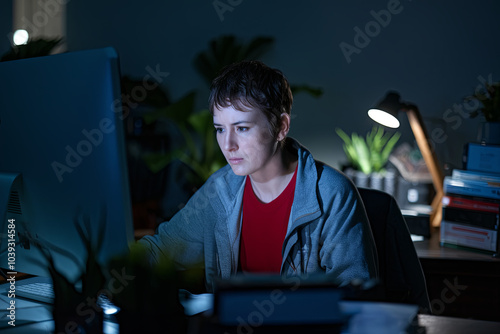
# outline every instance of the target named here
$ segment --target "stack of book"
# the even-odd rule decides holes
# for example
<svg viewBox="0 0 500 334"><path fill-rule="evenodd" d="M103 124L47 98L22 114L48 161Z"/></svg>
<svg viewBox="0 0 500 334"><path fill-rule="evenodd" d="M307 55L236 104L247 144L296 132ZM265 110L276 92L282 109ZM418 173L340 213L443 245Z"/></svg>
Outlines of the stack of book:
<svg viewBox="0 0 500 334"><path fill-rule="evenodd" d="M474 170L465 170L454 169L451 176L446 176L444 180L443 215L441 226L441 244L459 246L489 252L496 256L499 250L499 238L498 234L499 228L500 200L500 173L487 172Z"/></svg>

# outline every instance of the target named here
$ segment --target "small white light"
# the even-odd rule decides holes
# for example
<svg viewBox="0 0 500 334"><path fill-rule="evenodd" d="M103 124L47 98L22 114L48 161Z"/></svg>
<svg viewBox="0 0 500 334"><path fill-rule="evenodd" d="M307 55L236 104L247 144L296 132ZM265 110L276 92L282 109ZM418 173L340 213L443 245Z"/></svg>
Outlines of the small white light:
<svg viewBox="0 0 500 334"><path fill-rule="evenodd" d="M417 189L409 189L407 193L407 198L408 202L413 203L417 202L419 198L419 194Z"/></svg>
<svg viewBox="0 0 500 334"><path fill-rule="evenodd" d="M104 309L104 313L107 315L111 315L115 314L120 310L116 307L110 307L112 306L108 307Z"/></svg>
<svg viewBox="0 0 500 334"><path fill-rule="evenodd" d="M27 43L29 39L29 34L26 30L22 29L19 29L15 31L13 35L13 43L16 45L22 45L27 44Z"/></svg>
<svg viewBox="0 0 500 334"><path fill-rule="evenodd" d="M398 119L392 115L382 110L376 109L370 109L368 112L369 117L373 119L375 121L387 127L393 128L397 128L401 125Z"/></svg>

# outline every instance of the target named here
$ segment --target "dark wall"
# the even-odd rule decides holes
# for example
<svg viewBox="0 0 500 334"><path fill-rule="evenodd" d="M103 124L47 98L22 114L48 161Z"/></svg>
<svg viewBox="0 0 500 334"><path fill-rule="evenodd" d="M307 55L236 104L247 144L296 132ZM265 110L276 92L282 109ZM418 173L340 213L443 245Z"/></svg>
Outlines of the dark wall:
<svg viewBox="0 0 500 334"><path fill-rule="evenodd" d="M0 56L10 50L11 45L10 40L11 40L12 20L12 1L2 1L0 4Z"/></svg>
<svg viewBox="0 0 500 334"><path fill-rule="evenodd" d="M500 2L493 0L451 0L431 1L415 0L335 1L321 0L308 2L292 0L269 1L259 0L179 1L151 0L138 2L126 1L74 0L67 3L67 41L68 51L113 45L121 55L122 73L141 78L147 74L147 68L157 68L170 74L162 83L176 99L192 89L201 90L200 107L206 102L207 87L193 67L192 61L197 52L206 48L211 39L224 34L233 34L244 40L260 35L270 35L276 39L275 46L262 60L284 71L292 83L306 83L324 88L324 95L319 100L303 94L296 96L291 134L311 149L317 158L338 167L345 160L340 140L333 130L338 126L348 132L366 133L373 125L366 115L366 110L392 89L399 90L404 100L418 104L430 131L442 129L444 134L434 140L440 160L459 166L463 143L475 140L479 119L466 119L459 112L465 108L463 101L484 79L500 80L500 48L497 37L500 30ZM401 117L403 140L412 142L413 138L405 117ZM214 2L227 9L223 14L218 15ZM9 31L1 19L4 35ZM7 17L2 3L2 15Z"/></svg>

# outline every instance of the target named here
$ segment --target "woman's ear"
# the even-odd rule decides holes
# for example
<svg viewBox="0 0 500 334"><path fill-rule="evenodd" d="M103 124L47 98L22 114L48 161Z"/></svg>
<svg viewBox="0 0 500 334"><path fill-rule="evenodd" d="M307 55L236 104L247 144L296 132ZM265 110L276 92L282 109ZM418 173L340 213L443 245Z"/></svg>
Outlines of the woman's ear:
<svg viewBox="0 0 500 334"><path fill-rule="evenodd" d="M280 130L278 133L277 140L280 142L285 139L290 129L291 118L289 114L285 113L282 113L280 117L281 119L281 123Z"/></svg>

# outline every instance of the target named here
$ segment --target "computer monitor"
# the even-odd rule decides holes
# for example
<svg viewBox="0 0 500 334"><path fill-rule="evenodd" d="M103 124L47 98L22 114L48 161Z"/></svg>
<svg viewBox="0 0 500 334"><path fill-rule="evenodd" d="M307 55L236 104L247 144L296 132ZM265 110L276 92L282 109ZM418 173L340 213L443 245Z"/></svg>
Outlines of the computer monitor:
<svg viewBox="0 0 500 334"><path fill-rule="evenodd" d="M133 241L133 228L130 199L120 92L120 81L118 57L113 48L103 48L4 62L0 62L0 226L0 267L8 270L42 276L49 276L47 258L40 250L40 244L49 250L54 259L56 269L72 281L76 281L82 273L87 257L87 249L76 227L78 223L94 246L101 237L102 244L98 251L98 259L104 266L110 258L126 252ZM9 239L14 239L16 244L14 255L8 248ZM13 218L15 225L9 225Z"/></svg>

